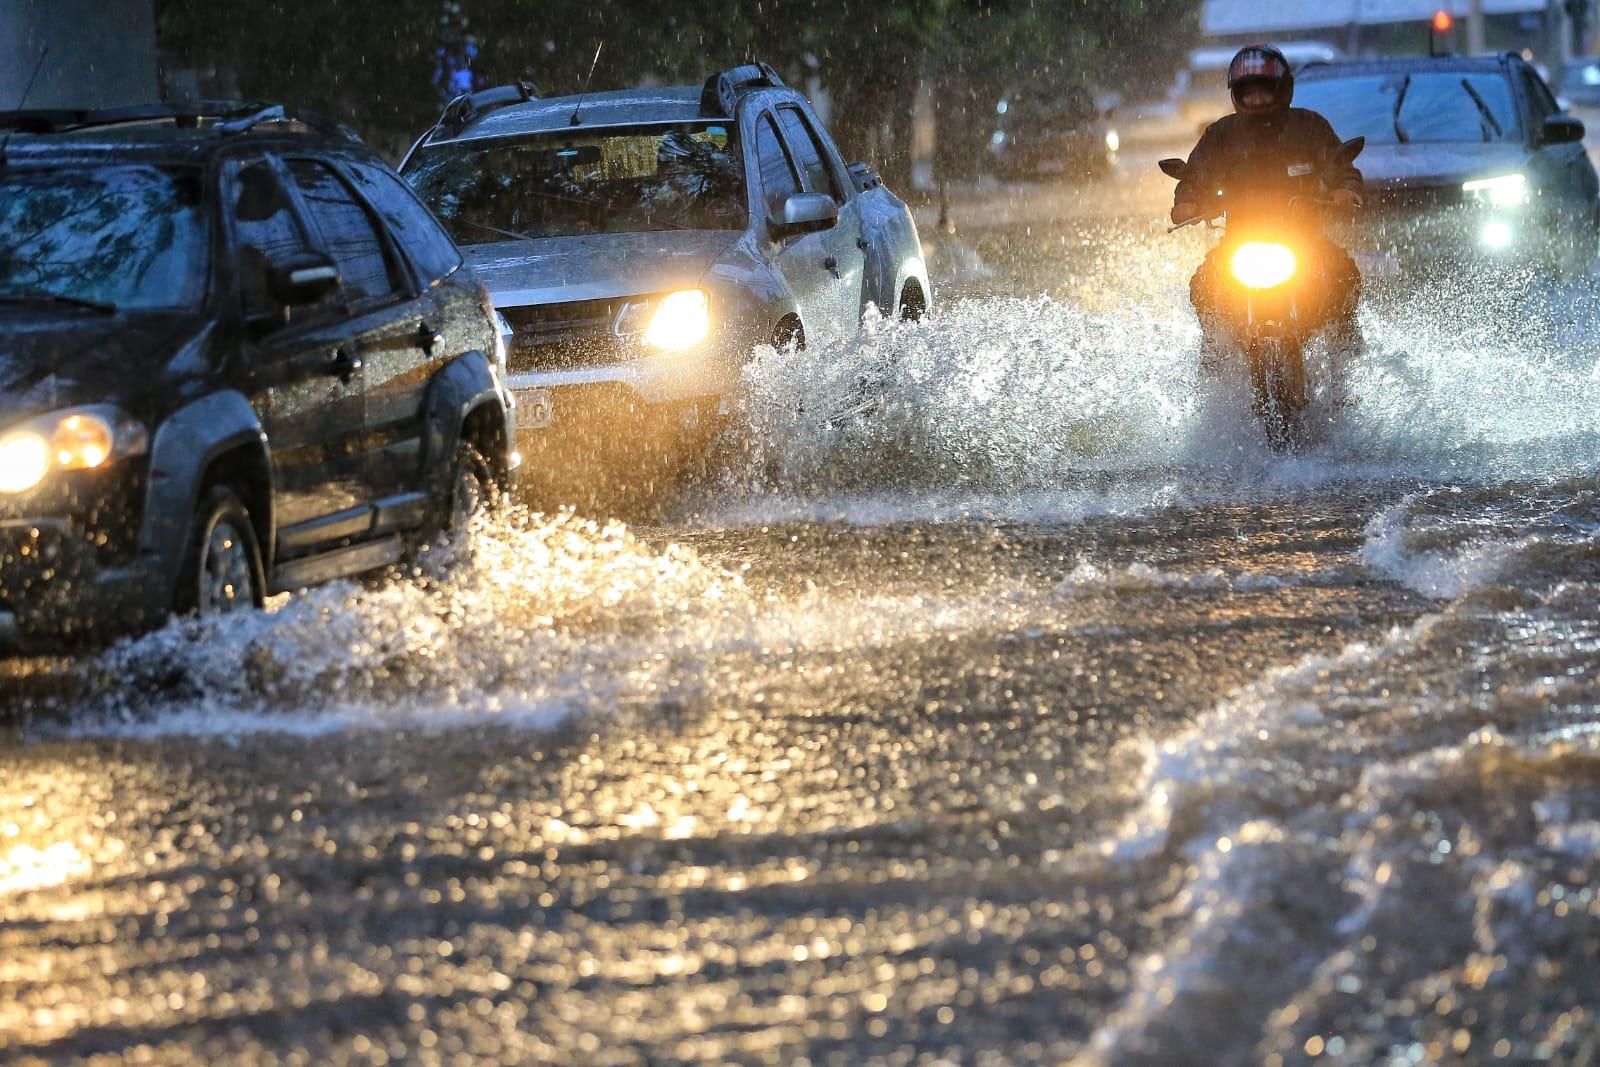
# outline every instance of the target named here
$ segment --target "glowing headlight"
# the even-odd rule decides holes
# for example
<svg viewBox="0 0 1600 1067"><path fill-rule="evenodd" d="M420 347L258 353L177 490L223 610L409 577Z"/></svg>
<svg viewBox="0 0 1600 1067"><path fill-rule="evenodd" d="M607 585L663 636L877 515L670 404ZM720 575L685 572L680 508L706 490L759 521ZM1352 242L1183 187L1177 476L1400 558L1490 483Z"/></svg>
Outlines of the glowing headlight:
<svg viewBox="0 0 1600 1067"><path fill-rule="evenodd" d="M49 442L35 433L23 432L8 435L0 439L0 492L19 493L31 489L42 481L48 472L50 465Z"/></svg>
<svg viewBox="0 0 1600 1067"><path fill-rule="evenodd" d="M1510 246L1514 239L1514 233L1511 226L1504 222L1495 221L1485 224L1480 233L1480 240L1487 247L1493 249L1502 249Z"/></svg>
<svg viewBox="0 0 1600 1067"><path fill-rule="evenodd" d="M1283 245L1263 242L1251 242L1241 245L1232 258L1231 266L1234 277L1243 285L1252 289L1271 289L1282 285L1293 277L1297 268L1297 260L1292 251Z"/></svg>
<svg viewBox="0 0 1600 1067"><path fill-rule="evenodd" d="M20 493L36 487L52 470L67 471L95 469L120 458L142 454L148 450L148 436L144 426L110 407L100 406L62 412L36 419L0 438L0 493Z"/></svg>
<svg viewBox="0 0 1600 1067"><path fill-rule="evenodd" d="M1105 135L1105 142L1107 149L1114 154L1120 150L1120 137L1117 131L1113 129L1107 131Z"/></svg>
<svg viewBox="0 0 1600 1067"><path fill-rule="evenodd" d="M645 342L652 347L667 351L675 351L695 346L708 335L710 328L708 299L705 291L698 289L675 291L662 298L656 306L644 335Z"/></svg>
<svg viewBox="0 0 1600 1067"><path fill-rule="evenodd" d="M1521 174L1512 174L1493 178L1470 181L1463 184L1463 191L1468 197L1500 207L1520 206L1527 203L1530 196L1526 176Z"/></svg>

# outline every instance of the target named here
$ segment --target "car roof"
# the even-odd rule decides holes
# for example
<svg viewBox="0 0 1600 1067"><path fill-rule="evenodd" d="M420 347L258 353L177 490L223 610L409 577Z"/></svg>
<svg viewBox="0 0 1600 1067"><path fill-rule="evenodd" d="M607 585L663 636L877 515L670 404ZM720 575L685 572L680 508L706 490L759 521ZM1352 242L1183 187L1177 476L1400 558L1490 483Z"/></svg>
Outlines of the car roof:
<svg viewBox="0 0 1600 1067"><path fill-rule="evenodd" d="M1301 81L1324 80L1339 78L1434 72L1451 73L1503 73L1516 58L1507 53L1493 56L1416 56L1312 63L1298 71L1296 77Z"/></svg>
<svg viewBox="0 0 1600 1067"><path fill-rule="evenodd" d="M92 111L0 112L0 166L30 162L58 162L68 160L200 164L246 145L278 151L297 150L326 154L346 154L353 158L375 159L377 154L347 127L310 112L286 112L282 107L205 102L198 105L164 104Z"/></svg>
<svg viewBox="0 0 1600 1067"><path fill-rule="evenodd" d="M704 115L701 109L701 90L697 87L673 86L602 92L531 100L497 109L472 123L454 139L468 139L597 127L683 122L719 117ZM576 126L571 122L575 111L581 120Z"/></svg>

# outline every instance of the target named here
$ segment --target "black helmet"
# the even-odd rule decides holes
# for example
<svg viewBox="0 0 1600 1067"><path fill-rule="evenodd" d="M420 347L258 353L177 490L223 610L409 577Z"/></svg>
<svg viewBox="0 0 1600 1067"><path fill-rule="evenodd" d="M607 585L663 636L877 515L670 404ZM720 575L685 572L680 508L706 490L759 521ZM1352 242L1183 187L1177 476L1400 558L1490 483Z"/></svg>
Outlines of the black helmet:
<svg viewBox="0 0 1600 1067"><path fill-rule="evenodd" d="M1241 98L1244 87L1254 83L1269 83L1274 95L1273 110L1287 109L1292 102L1294 90L1294 75L1289 63L1281 51L1271 45L1255 44L1241 48L1228 67L1228 84L1235 107L1241 111L1245 111Z"/></svg>

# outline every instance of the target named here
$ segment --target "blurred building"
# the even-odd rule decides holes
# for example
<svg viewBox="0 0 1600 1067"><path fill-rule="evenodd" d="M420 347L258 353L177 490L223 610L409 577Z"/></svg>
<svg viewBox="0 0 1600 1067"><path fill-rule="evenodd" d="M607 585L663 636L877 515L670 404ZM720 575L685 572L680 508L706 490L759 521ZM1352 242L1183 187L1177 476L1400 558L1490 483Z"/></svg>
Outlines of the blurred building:
<svg viewBox="0 0 1600 1067"><path fill-rule="evenodd" d="M1352 54L1414 54L1428 49L1430 23L1439 10L1448 11L1458 21L1448 50L1463 52L1480 50L1473 47L1471 19L1475 5L1481 16L1482 50L1528 52L1552 65L1570 56L1570 12L1587 6L1560 0L1287 0L1206 0L1202 9L1202 34L1215 44L1244 43L1263 38L1284 39L1316 38L1333 42Z"/></svg>
<svg viewBox="0 0 1600 1067"><path fill-rule="evenodd" d="M36 66L40 72L26 103L29 108L93 108L154 101L159 97L154 0L0 0L0 110L16 109Z"/></svg>

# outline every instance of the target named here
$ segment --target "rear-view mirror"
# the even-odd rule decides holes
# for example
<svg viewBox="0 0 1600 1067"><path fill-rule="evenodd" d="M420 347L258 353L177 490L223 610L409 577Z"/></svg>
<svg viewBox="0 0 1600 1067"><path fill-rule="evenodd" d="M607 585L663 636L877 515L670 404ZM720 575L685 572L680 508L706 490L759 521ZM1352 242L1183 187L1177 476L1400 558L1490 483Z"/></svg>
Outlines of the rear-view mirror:
<svg viewBox="0 0 1600 1067"><path fill-rule="evenodd" d="M776 238L828 230L835 226L838 220L838 206L830 195L819 193L796 193L787 198L780 211L774 213L768 223L773 234Z"/></svg>
<svg viewBox="0 0 1600 1067"><path fill-rule="evenodd" d="M1184 160L1176 158L1167 158L1159 161L1158 165L1162 172L1170 177L1181 181L1187 176L1187 165Z"/></svg>

